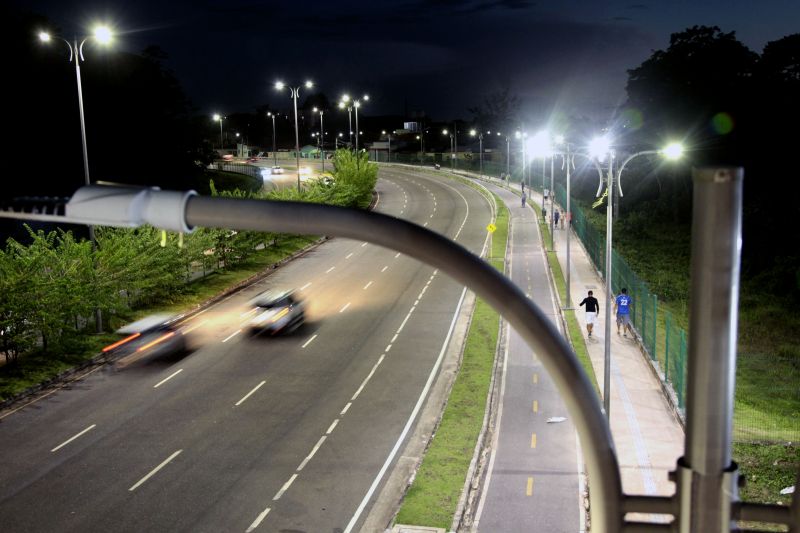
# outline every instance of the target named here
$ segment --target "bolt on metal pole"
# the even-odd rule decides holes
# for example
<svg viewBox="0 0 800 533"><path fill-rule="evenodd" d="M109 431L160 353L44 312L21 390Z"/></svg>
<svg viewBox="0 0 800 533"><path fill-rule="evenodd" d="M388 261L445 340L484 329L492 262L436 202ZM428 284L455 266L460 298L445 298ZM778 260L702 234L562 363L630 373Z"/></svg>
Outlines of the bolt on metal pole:
<svg viewBox="0 0 800 533"><path fill-rule="evenodd" d="M611 348L612 300L613 300L612 285L612 226L613 222L612 215L612 205L614 176L613 165L614 155L612 152L609 156L609 166L607 176L607 193L606 197L607 203L605 270L606 285L605 326L604 359L603 402L606 417L610 424L610 382Z"/></svg>
<svg viewBox="0 0 800 533"><path fill-rule="evenodd" d="M736 465L731 458L731 449L734 397L741 244L743 168L734 167L693 168L693 210L691 264L691 300L689 351L687 374L687 420L685 442L686 455L681 461L683 481L690 494L681 496L680 531L686 533L727 532L731 530L731 499L737 499Z"/></svg>

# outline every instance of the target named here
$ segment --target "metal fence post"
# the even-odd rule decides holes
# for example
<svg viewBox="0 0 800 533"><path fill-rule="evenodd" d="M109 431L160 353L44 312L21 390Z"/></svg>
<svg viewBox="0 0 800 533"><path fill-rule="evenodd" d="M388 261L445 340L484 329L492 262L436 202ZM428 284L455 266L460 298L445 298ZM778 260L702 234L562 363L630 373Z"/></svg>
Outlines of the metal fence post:
<svg viewBox="0 0 800 533"><path fill-rule="evenodd" d="M665 361L664 370L665 382L669 384L669 366L670 344L670 331L671 317L670 313L666 313L665 320Z"/></svg>
<svg viewBox="0 0 800 533"><path fill-rule="evenodd" d="M740 263L742 186L743 168L709 168L693 169L693 211L691 261L691 300L687 393L686 455L679 461L677 484L681 493L679 527L680 533L699 533L730 532L732 524L731 504L738 499L736 465L731 459Z"/></svg>
<svg viewBox="0 0 800 533"><path fill-rule="evenodd" d="M658 299L656 294L652 294L653 304L652 329L651 340L652 348L651 352L653 360L657 360L657 329L658 307Z"/></svg>

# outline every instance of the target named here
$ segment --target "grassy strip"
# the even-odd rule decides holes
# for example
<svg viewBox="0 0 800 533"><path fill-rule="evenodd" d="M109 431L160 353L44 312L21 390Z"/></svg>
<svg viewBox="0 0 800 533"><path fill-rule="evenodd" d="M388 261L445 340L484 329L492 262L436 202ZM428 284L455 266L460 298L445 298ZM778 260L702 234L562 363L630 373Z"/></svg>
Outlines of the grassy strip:
<svg viewBox="0 0 800 533"><path fill-rule="evenodd" d="M499 333L499 314L482 300L478 298L472 317L460 369L452 389L442 418L413 483L406 494L401 508L396 518L396 523L421 524L448 529L452 522L476 443L482 426ZM503 271L508 227L508 211L498 198L498 209L490 262L498 270Z"/></svg>
<svg viewBox="0 0 800 533"><path fill-rule="evenodd" d="M566 320L568 336L572 346L584 370L587 374L599 396L600 391L596 376L588 352L582 330L578 321L574 310L567 310L563 311ZM547 252L547 258L561 303L566 301L566 281L555 251ZM529 202L537 214L542 238L542 245L550 241L550 233L549 226L541 216L541 207L533 202Z"/></svg>
<svg viewBox="0 0 800 533"><path fill-rule="evenodd" d="M111 317L111 328L117 328L123 324L150 314L161 312L177 313L193 307L220 293L225 289L250 277L301 249L317 238L292 236L282 238L280 245L253 253L247 261L233 268L216 272L189 284L183 293L176 295L171 302L137 309L130 315L123 317ZM61 354L36 352L20 357L17 363L0 367L0 401L20 393L31 387L47 381L97 355L103 347L120 338L111 332L87 337L84 342L77 342L67 353Z"/></svg>

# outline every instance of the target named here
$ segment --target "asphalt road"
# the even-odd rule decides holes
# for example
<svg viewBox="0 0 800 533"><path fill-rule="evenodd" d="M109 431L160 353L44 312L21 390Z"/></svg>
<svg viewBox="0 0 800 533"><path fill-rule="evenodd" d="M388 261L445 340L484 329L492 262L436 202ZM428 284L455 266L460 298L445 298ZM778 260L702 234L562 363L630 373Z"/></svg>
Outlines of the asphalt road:
<svg viewBox="0 0 800 533"><path fill-rule="evenodd" d="M0 476L0 529L5 532L72 531L356 531L370 503L365 498L403 431L447 338L463 288L433 269L385 248L336 238L282 268L264 280L193 318L187 325L204 346L183 358L144 359L98 370L79 381L13 413L0 413L0 448L4 451ZM381 169L378 210L426 225L478 253L484 242L490 211L487 201L474 190L457 182L406 171ZM250 339L241 330L247 299L268 287L299 288L308 302L308 322L291 336Z"/></svg>
<svg viewBox="0 0 800 533"><path fill-rule="evenodd" d="M501 400L495 437L476 515L477 531L491 533L499 531L527 533L574 532L583 531L582 484L577 435L560 394L535 354L514 329L506 329L506 354L501 381ZM557 314L535 215L531 207L521 208L519 196L498 187L490 186L505 202L510 211L510 278L558 325Z"/></svg>

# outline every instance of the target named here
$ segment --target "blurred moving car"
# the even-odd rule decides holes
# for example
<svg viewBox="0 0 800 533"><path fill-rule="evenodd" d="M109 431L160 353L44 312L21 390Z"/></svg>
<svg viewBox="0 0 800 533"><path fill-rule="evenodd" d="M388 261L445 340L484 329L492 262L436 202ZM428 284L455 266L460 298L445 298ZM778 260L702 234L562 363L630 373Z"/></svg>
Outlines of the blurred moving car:
<svg viewBox="0 0 800 533"><path fill-rule="evenodd" d="M280 166L275 166L271 167L271 174L275 175L280 174L284 174L284 169Z"/></svg>
<svg viewBox="0 0 800 533"><path fill-rule="evenodd" d="M187 350L187 344L185 335L178 326L178 318L168 314L154 314L118 329L116 333L126 336L122 339L102 349L102 353L112 353L116 357L123 357L135 354L146 355L150 357L159 357L181 353Z"/></svg>
<svg viewBox="0 0 800 533"><path fill-rule="evenodd" d="M290 332L302 325L305 320L305 303L292 291L286 291L266 290L250 301L254 308L255 314L247 326L248 332L252 335L263 333L276 334Z"/></svg>

